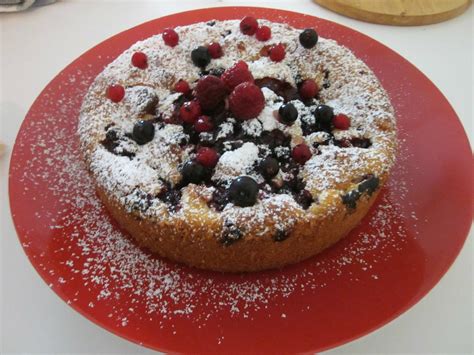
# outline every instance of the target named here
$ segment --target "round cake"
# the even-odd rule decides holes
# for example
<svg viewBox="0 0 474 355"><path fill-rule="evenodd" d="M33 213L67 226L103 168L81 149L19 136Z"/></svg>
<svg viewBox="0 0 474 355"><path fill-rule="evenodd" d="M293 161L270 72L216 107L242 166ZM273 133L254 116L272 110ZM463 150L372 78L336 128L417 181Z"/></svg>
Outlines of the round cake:
<svg viewBox="0 0 474 355"><path fill-rule="evenodd" d="M78 131L83 155L99 196L113 217L142 246L161 256L199 268L231 272L252 271L281 267L310 257L338 241L359 223L372 205L394 162L396 150L396 125L394 111L386 93L372 71L348 49L329 39L320 38L314 28L301 29L248 16L241 20L214 21L167 29L162 33L135 44L106 67L94 81L84 99L80 114Z"/></svg>

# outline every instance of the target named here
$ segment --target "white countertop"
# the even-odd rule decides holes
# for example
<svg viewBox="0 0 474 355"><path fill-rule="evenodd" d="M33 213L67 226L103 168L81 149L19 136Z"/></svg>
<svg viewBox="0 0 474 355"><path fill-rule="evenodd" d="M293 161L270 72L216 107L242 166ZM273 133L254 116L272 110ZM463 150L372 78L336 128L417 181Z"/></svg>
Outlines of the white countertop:
<svg viewBox="0 0 474 355"><path fill-rule="evenodd" d="M2 305L0 353L111 353L116 354L153 353L107 332L84 318L60 300L38 276L24 254L15 234L8 205L7 183L8 165L12 146L24 116L39 93L56 74L82 53L110 36L146 21L172 13L203 7L241 5L281 8L317 16L337 22L362 32L392 48L410 61L429 77L448 99L459 116L472 143L473 83L473 7L460 17L440 24L418 27L393 27L364 23L341 16L321 8L309 0L233 1L118 1L64 0L52 5L33 9L22 13L0 14L1 89L0 94L0 141L8 145L6 156L0 158L0 234L2 262L2 280L0 296ZM469 354L473 352L472 331L472 261L472 231L458 259L440 282L425 298L407 312L389 324L365 337L330 351L327 353L420 353Z"/></svg>

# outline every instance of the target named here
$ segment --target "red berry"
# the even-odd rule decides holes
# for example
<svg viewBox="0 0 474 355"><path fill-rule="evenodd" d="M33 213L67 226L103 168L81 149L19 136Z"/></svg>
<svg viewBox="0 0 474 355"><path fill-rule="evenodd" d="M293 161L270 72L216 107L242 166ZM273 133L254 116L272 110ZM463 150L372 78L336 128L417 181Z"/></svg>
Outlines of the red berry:
<svg viewBox="0 0 474 355"><path fill-rule="evenodd" d="M203 115L198 118L194 124L194 128L196 132L208 132L214 129L214 125L209 116L207 116Z"/></svg>
<svg viewBox="0 0 474 355"><path fill-rule="evenodd" d="M295 146L292 151L292 156L294 160L300 164L304 164L311 158L312 154L309 148L306 144L302 143Z"/></svg>
<svg viewBox="0 0 474 355"><path fill-rule="evenodd" d="M243 69L247 69L248 71L248 64L244 61L241 60L239 61L234 65L236 65L242 68Z"/></svg>
<svg viewBox="0 0 474 355"><path fill-rule="evenodd" d="M197 151L196 158L197 162L204 166L204 167L213 168L215 167L219 159L218 153L217 153L214 149L206 147L202 147Z"/></svg>
<svg viewBox="0 0 474 355"><path fill-rule="evenodd" d="M173 47L177 45L179 41L179 36L174 29L170 28L168 28L163 31L162 37L166 45Z"/></svg>
<svg viewBox="0 0 474 355"><path fill-rule="evenodd" d="M189 92L190 91L190 87L187 81L181 79L175 84L174 89L177 93L178 92L185 94Z"/></svg>
<svg viewBox="0 0 474 355"><path fill-rule="evenodd" d="M250 16L246 16L241 20L240 25L240 29L243 34L248 35L250 36L255 34L258 28L258 23L256 19L254 17Z"/></svg>
<svg viewBox="0 0 474 355"><path fill-rule="evenodd" d="M265 105L265 99L261 89L253 83L245 82L240 84L234 89L229 97L229 108L233 114L237 119L246 120L257 117L263 109Z"/></svg>
<svg viewBox="0 0 474 355"><path fill-rule="evenodd" d="M239 61L231 67L229 68L222 74L221 79L230 91L231 91L238 85L243 82L254 82L254 78L248 69L248 65L243 61Z"/></svg>
<svg viewBox="0 0 474 355"><path fill-rule="evenodd" d="M349 129L351 122L349 118L344 114L338 114L333 117L333 124L336 129L345 130Z"/></svg>
<svg viewBox="0 0 474 355"><path fill-rule="evenodd" d="M303 82L299 88L299 92L300 96L304 99L310 99L315 97L319 91L319 87L315 81L311 79L308 79L303 81Z"/></svg>
<svg viewBox="0 0 474 355"><path fill-rule="evenodd" d="M222 48L220 44L216 42L213 42L208 45L208 51L211 57L211 58L216 59L222 57L223 53Z"/></svg>
<svg viewBox="0 0 474 355"><path fill-rule="evenodd" d="M146 54L142 52L135 52L132 56L131 61L133 65L134 66L141 69L146 69L148 65L147 58Z"/></svg>
<svg viewBox="0 0 474 355"><path fill-rule="evenodd" d="M107 88L106 96L112 101L116 103L120 102L124 97L125 95L125 90L123 86L119 85L112 85Z"/></svg>
<svg viewBox="0 0 474 355"><path fill-rule="evenodd" d="M269 52L270 59L275 62L279 62L283 60L285 57L285 47L281 44L276 45L272 46Z"/></svg>
<svg viewBox="0 0 474 355"><path fill-rule="evenodd" d="M227 91L224 82L219 78L212 75L208 75L201 78L198 82L195 89L195 95L204 111L211 111L216 108L224 101Z"/></svg>
<svg viewBox="0 0 474 355"><path fill-rule="evenodd" d="M199 103L195 100L191 101L189 101L184 103L181 107L179 113L179 115L182 121L190 124L194 123L201 114L201 108Z"/></svg>
<svg viewBox="0 0 474 355"><path fill-rule="evenodd" d="M267 26L262 26L258 28L256 34L256 38L260 41L266 41L270 39L271 37L271 29Z"/></svg>

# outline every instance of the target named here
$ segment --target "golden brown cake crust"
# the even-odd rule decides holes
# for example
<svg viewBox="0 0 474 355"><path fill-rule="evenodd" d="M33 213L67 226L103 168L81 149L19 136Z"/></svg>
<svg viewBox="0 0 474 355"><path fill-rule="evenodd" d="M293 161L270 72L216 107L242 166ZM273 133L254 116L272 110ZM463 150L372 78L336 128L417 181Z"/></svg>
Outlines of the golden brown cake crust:
<svg viewBox="0 0 474 355"><path fill-rule="evenodd" d="M272 39L264 43L239 33L239 21L216 21L213 26L203 23L176 28L181 42L173 48L164 45L161 34L137 43L111 63L96 79L85 98L81 111L78 131L83 155L100 197L112 215L141 245L162 256L200 268L232 272L260 270L279 267L300 261L318 253L346 235L366 214L386 180L395 159L396 143L396 129L394 113L387 95L370 69L346 48L338 45L335 41L321 38L314 49L308 50L298 45L299 30L286 25L260 21L272 28ZM239 148L225 148L213 173L212 184L189 184L181 186L181 169L184 163L195 157L193 144L181 144L189 138L179 124L158 124L152 142L139 146L129 137L135 121L151 119L144 110L151 96L161 117L170 115L180 94L172 91L178 79L185 79L194 87L201 71L192 64L189 54L192 48L213 41L220 41L224 52L224 57L212 61L206 69L228 68L241 59L246 61L255 79L271 77L297 86L297 77L314 79L321 89L318 99L310 106L292 100L300 114L294 125L286 126L275 120L274 113L282 99L271 90L264 87L265 107L257 118L240 123L246 135L258 137L266 132L279 130L291 138L291 147L304 142L309 146L313 155L299 170L298 178L311 198L309 205L302 205L295 193L261 188L255 206L240 207L230 202L217 207L213 203L217 189L227 189L232 179L242 175L250 176L263 186L266 182L254 167L258 161L262 145L248 141L242 143ZM314 118L314 108L321 103L330 105L336 114L343 113L351 117L351 128L347 130L319 131L308 134L302 128ZM262 47L281 42L286 45L287 55L284 61L275 64L261 54ZM126 88L125 97L121 103L110 102L105 93L108 87L118 82ZM148 69L142 70L130 66L130 57L138 50L148 55ZM231 140L230 126L235 128L235 119L230 117L216 129L216 134ZM113 146L105 144L110 127L123 133L123 139ZM285 182L289 175L281 170L272 183ZM371 143L367 146L351 144L351 140ZM174 192L180 192L163 198L163 190ZM283 148L271 154L287 154Z"/></svg>
<svg viewBox="0 0 474 355"><path fill-rule="evenodd" d="M378 196L379 191L360 199L355 210L348 210L338 198L335 202L339 207L329 218L306 220L301 223L297 223L289 236L281 242L275 242L272 235L258 236L250 234L246 235L246 240L224 247L217 237L220 233L219 226L210 222L206 231L199 226L193 226L193 219L188 223L179 225L171 224L157 224L152 221L142 218L139 213L130 213L125 210L122 204L114 200L102 189L98 188L97 193L111 214L125 230L131 234L138 244L163 257L199 268L227 272L249 272L277 268L304 260L320 252L334 244L349 233L360 221L368 211Z"/></svg>

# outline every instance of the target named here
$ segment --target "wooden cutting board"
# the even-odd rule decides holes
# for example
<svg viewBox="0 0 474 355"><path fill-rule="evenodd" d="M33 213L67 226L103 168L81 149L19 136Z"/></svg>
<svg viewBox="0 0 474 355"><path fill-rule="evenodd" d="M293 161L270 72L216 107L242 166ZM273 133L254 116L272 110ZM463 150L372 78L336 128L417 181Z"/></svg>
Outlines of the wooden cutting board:
<svg viewBox="0 0 474 355"><path fill-rule="evenodd" d="M424 25L441 22L457 16L464 12L471 5L472 0L313 0L318 4L340 14L360 20L373 23L404 26Z"/></svg>

